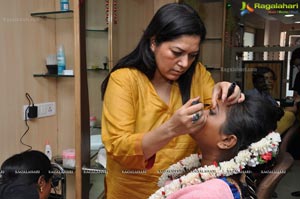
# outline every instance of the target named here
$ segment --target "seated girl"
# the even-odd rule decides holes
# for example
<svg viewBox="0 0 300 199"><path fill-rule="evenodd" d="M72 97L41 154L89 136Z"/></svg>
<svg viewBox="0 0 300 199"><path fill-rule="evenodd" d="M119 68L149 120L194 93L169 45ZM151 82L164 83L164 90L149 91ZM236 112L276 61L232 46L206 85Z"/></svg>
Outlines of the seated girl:
<svg viewBox="0 0 300 199"><path fill-rule="evenodd" d="M196 141L202 152L202 155L194 154L173 165L163 172L158 183L161 188L154 193L150 198L166 198L170 199L181 198L212 198L233 199L245 198L248 194L246 190L242 188L241 177L241 173L248 172L247 168L268 162L277 152L281 136L277 133L273 132L276 128L277 122L283 115L283 110L265 101L259 96L247 95L244 102L230 106L225 103L218 101L216 108L211 110L207 110L203 113L207 120L205 125L201 132L191 135Z"/></svg>
<svg viewBox="0 0 300 199"><path fill-rule="evenodd" d="M4 162L1 167L0 190L0 199L47 199L50 193L51 189L51 179L53 174L52 169L51 163L47 156L43 153L39 151L26 151L19 154L14 155L6 160Z"/></svg>

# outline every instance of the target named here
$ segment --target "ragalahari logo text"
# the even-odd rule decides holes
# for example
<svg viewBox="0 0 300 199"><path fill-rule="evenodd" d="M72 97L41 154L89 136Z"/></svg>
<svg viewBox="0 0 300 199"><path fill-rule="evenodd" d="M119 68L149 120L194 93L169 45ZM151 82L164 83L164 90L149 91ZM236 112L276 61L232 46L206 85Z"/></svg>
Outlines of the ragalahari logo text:
<svg viewBox="0 0 300 199"><path fill-rule="evenodd" d="M250 5L243 1L242 4L242 6L240 10L241 10L240 15L243 16L246 14L254 12L254 7L253 9Z"/></svg>

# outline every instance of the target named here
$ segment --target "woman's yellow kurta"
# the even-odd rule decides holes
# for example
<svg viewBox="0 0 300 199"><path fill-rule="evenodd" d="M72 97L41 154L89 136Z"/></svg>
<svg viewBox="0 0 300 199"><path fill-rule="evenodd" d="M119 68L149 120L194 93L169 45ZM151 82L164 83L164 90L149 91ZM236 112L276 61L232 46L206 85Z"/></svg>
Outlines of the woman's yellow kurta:
<svg viewBox="0 0 300 199"><path fill-rule="evenodd" d="M168 168L172 164L189 155L197 150L196 145L189 135L183 135L173 139L166 146L156 153L155 158L155 162L151 168L147 169L145 168L150 165L149 161L144 158L142 147L142 139L144 134L166 122L173 114L178 109L182 106L182 102L178 84L174 82L172 86L169 104L167 104L159 98L153 86L147 77L135 68L123 68L112 73L107 87L103 104L102 127L102 139L106 149L107 153L106 193L108 199L145 199L158 189L157 184L158 179L164 169ZM201 101L205 103L211 103L211 98L214 82L210 74L203 65L198 64L193 77L191 92L191 98L199 96Z"/></svg>

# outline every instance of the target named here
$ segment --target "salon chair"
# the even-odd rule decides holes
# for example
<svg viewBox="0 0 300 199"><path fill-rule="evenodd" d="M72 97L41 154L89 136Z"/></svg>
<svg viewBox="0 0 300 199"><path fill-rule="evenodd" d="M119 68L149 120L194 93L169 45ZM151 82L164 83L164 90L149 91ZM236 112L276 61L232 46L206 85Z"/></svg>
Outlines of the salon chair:
<svg viewBox="0 0 300 199"><path fill-rule="evenodd" d="M52 190L48 199L66 199L66 176L65 171L62 166L61 166L58 164L53 162L52 165L53 170L52 185Z"/></svg>
<svg viewBox="0 0 300 199"><path fill-rule="evenodd" d="M300 122L297 120L293 126L285 133L283 135L283 140L281 145L280 150L285 150L285 151L289 150L289 143L292 139L297 133L300 134ZM290 194L295 197L300 197L300 189L299 191L295 191Z"/></svg>
<svg viewBox="0 0 300 199"><path fill-rule="evenodd" d="M275 161L270 162L265 165L261 165L261 168L269 172L263 173L256 173L246 174L246 181L248 185L247 187L249 194L249 198L254 199L270 199L277 196L275 190L278 184L292 166L294 161L293 157L288 151L289 146L290 142L293 138L293 137L298 131L300 126L299 122L295 122L282 136L282 142L280 143L279 152Z"/></svg>

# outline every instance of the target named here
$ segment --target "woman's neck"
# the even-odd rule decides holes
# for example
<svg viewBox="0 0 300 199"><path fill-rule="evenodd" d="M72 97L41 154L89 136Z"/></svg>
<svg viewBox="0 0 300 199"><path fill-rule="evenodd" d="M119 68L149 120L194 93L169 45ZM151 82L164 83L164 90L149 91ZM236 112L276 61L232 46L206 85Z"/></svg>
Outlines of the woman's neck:
<svg viewBox="0 0 300 199"><path fill-rule="evenodd" d="M157 95L167 104L169 103L169 100L171 91L172 81L166 79L161 76L156 74L152 80L151 81L155 90L156 90Z"/></svg>

